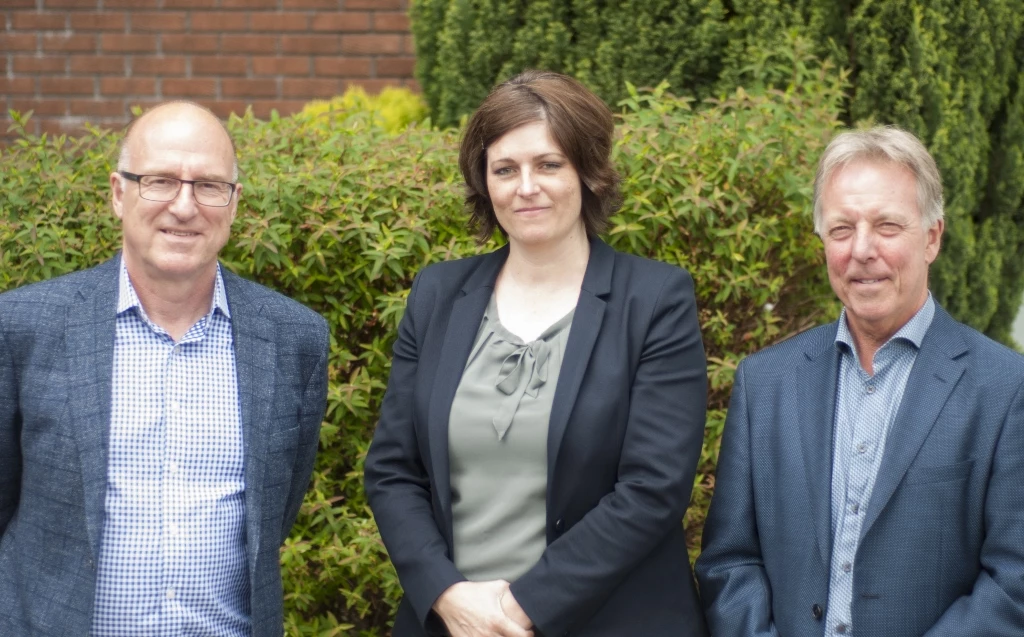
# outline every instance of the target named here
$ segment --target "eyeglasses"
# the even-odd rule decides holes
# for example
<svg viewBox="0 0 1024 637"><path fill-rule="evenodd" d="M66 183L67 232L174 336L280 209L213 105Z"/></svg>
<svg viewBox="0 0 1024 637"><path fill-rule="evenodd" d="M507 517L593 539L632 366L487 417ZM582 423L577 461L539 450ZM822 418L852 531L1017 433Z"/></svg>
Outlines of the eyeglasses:
<svg viewBox="0 0 1024 637"><path fill-rule="evenodd" d="M218 181L196 180L184 180L171 177L155 175L140 175L124 171L117 172L126 179L139 183L139 195L144 199L159 202L166 202L173 201L178 195L183 184L191 184L193 197L196 202L203 205L221 207L229 205L237 184Z"/></svg>

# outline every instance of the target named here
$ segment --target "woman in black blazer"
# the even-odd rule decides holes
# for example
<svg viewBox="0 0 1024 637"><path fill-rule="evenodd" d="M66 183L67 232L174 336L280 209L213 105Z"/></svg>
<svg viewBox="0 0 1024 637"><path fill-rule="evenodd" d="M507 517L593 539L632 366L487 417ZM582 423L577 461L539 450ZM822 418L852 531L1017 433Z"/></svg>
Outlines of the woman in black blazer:
<svg viewBox="0 0 1024 637"><path fill-rule="evenodd" d="M555 73L528 71L495 88L470 120L459 153L473 219L484 239L498 227L509 243L493 253L427 267L416 276L400 327L381 417L366 461L365 480L370 506L406 594L395 619L394 637L449 636L702 636L707 635L692 579L681 520L688 504L702 442L706 399L706 368L691 277L681 268L616 252L597 237L618 204L618 177L611 163L613 116L601 101L575 80Z"/></svg>

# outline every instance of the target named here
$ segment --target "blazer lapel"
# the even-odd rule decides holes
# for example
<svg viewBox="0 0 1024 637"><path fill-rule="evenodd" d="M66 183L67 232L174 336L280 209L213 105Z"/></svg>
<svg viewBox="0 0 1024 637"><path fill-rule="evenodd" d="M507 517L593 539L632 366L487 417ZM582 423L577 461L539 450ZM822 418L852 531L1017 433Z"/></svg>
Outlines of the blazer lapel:
<svg viewBox="0 0 1024 637"><path fill-rule="evenodd" d="M67 309L65 350L68 368L68 407L63 417L77 440L84 498L87 531L94 558L98 558L103 525L107 480L108 444L111 411L113 361L120 257L118 256L83 274L82 284Z"/></svg>
<svg viewBox="0 0 1024 637"><path fill-rule="evenodd" d="M604 318L606 303L603 297L610 293L612 275L614 267L614 250L599 239L592 239L591 251L571 327L553 400L549 422L547 467L549 492L560 448L571 413Z"/></svg>
<svg viewBox="0 0 1024 637"><path fill-rule="evenodd" d="M918 453L953 390L966 368L958 358L967 351L967 346L952 328L953 319L943 310L936 305L936 313L923 341L907 382L901 403L887 438L883 456L860 536L864 537L889 501Z"/></svg>
<svg viewBox="0 0 1024 637"><path fill-rule="evenodd" d="M507 258L509 249L508 245L481 258L480 262L457 294L451 308L437 366L428 409L428 434L431 466L440 505L445 514L445 534L451 542L451 505L448 428L452 403L486 308L493 291L496 278Z"/></svg>
<svg viewBox="0 0 1024 637"><path fill-rule="evenodd" d="M267 446L271 433L269 425L275 375L276 345L271 321L260 314L261 307L254 303L242 282L237 276L222 268L225 290L231 314L242 431L243 435L247 549L250 577L256 572L256 559L261 539L262 499L266 471L273 470L266 463ZM279 539L275 537L271 540L276 543Z"/></svg>
<svg viewBox="0 0 1024 637"><path fill-rule="evenodd" d="M834 344L835 328L823 332L823 339L805 351L807 359L793 375L793 382L799 385L794 395L799 396L799 435L815 535L823 565L828 566L832 547L831 514L831 486L834 419L839 363L839 354Z"/></svg>

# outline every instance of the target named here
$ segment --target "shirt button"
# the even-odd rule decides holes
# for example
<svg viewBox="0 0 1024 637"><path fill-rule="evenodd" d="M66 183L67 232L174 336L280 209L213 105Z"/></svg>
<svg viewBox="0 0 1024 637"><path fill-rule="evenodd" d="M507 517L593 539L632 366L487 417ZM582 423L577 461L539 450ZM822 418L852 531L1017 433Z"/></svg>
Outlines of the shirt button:
<svg viewBox="0 0 1024 637"><path fill-rule="evenodd" d="M842 564L842 569L845 573L849 573L851 571L852 567L852 566L850 562L846 562Z"/></svg>
<svg viewBox="0 0 1024 637"><path fill-rule="evenodd" d="M859 503L853 503L850 508L851 512L854 514L858 514L859 512Z"/></svg>
<svg viewBox="0 0 1024 637"><path fill-rule="evenodd" d="M875 386L873 385L867 385L865 389L868 394L873 394L875 390Z"/></svg>
<svg viewBox="0 0 1024 637"><path fill-rule="evenodd" d="M169 473L174 474L178 473L178 465L176 462L172 461L168 463L168 469Z"/></svg>
<svg viewBox="0 0 1024 637"><path fill-rule="evenodd" d="M848 628L845 624L841 623L837 625L835 629L837 633L841 634L845 634L846 633Z"/></svg>
<svg viewBox="0 0 1024 637"><path fill-rule="evenodd" d="M179 532L179 528L176 524L172 523L168 525L168 528L170 535L174 536L178 536Z"/></svg>
<svg viewBox="0 0 1024 637"><path fill-rule="evenodd" d="M867 449L867 445L863 443L859 443L856 448L856 451L861 454L865 453Z"/></svg>
<svg viewBox="0 0 1024 637"><path fill-rule="evenodd" d="M176 595L175 591L173 588L169 588L166 592L166 597L169 599L174 599Z"/></svg>

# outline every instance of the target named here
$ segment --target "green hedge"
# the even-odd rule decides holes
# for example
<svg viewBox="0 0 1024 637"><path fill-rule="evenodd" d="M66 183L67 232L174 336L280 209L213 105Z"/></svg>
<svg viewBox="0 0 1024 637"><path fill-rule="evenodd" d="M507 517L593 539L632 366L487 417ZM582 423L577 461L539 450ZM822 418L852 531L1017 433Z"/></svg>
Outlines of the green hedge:
<svg viewBox="0 0 1024 637"><path fill-rule="evenodd" d="M1007 344L1024 289L1024 123L1024 0L616 0L413 0L411 15L417 50L417 75L436 122L452 125L479 103L492 85L530 66L560 71L577 76L613 106L626 96L625 82L652 87L667 79L676 92L701 98L730 93L750 67L760 65L762 52L785 48L790 32L813 41L816 54L850 70L851 86L841 117L847 125L865 121L899 125L918 134L934 154L943 176L947 201L947 231L942 255L932 269L932 288L938 300L958 318Z"/></svg>
<svg viewBox="0 0 1024 637"><path fill-rule="evenodd" d="M319 117L306 115L260 121L249 115L229 122L238 146L244 191L231 241L222 254L231 269L276 289L323 313L332 327L329 403L313 482L295 530L282 551L289 635L383 635L401 592L366 505L361 482L362 465L388 375L390 348L413 274L426 264L494 248L478 246L467 228L456 161L458 131L413 126L397 135L388 133L371 114ZM625 203L606 238L615 248L682 265L695 275L712 388L705 449L688 518L691 551L697 549L733 371L740 358L787 334L834 317L837 308L828 287L819 243L810 230L810 199L814 162L838 124L844 79L830 66L813 64L798 46L742 79L749 88L697 108L659 88L650 93L627 90L613 155L624 177ZM113 166L117 135L97 130L80 139L22 137L0 154L0 291L92 265L109 257L119 245L118 227L108 205L107 175ZM782 77L791 79L783 91L757 88Z"/></svg>

